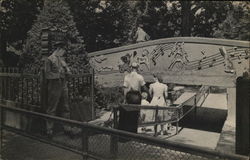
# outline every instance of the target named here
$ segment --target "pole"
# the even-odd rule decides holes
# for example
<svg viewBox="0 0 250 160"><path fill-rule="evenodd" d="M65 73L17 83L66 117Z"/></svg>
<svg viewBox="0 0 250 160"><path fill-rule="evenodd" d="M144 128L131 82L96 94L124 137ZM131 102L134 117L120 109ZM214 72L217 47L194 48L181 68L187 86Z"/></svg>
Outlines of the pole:
<svg viewBox="0 0 250 160"><path fill-rule="evenodd" d="M0 159L2 159L2 158L3 150L2 152L3 148L3 110L1 105L0 107L0 117L1 115L0 120Z"/></svg>
<svg viewBox="0 0 250 160"><path fill-rule="evenodd" d="M118 149L118 139L117 135L113 135L111 134L110 149L110 153L112 157L112 159L115 159L117 157ZM117 113L118 109L115 105L115 107L113 107L113 111L114 119L113 118L114 124L114 129L117 129L118 127L118 118Z"/></svg>
<svg viewBox="0 0 250 160"><path fill-rule="evenodd" d="M91 101L92 105L91 103L92 111L92 120L95 119L95 112L94 103L95 99L94 94L94 87L95 81L94 77L95 79L94 70L92 67L91 74Z"/></svg>
<svg viewBox="0 0 250 160"><path fill-rule="evenodd" d="M82 127L82 156L83 160L87 160L88 158L88 133L87 129Z"/></svg>

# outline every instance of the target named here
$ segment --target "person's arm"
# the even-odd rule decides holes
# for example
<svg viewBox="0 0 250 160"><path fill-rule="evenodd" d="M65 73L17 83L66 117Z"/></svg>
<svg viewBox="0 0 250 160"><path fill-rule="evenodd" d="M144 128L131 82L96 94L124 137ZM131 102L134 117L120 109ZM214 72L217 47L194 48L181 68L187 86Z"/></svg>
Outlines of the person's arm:
<svg viewBox="0 0 250 160"><path fill-rule="evenodd" d="M165 93L165 99L168 98L168 87L169 86L165 85L165 90L164 95Z"/></svg>
<svg viewBox="0 0 250 160"><path fill-rule="evenodd" d="M133 38L134 38L134 41L137 41L138 35L138 28L137 30Z"/></svg>
<svg viewBox="0 0 250 160"><path fill-rule="evenodd" d="M165 85L164 93L165 101L167 99L168 95L168 87L169 86Z"/></svg>
<svg viewBox="0 0 250 160"><path fill-rule="evenodd" d="M143 92L149 93L148 92L148 87L147 89L145 81L143 77L144 76L139 75L142 76L140 78L140 82L139 80L140 84L142 93Z"/></svg>
<svg viewBox="0 0 250 160"><path fill-rule="evenodd" d="M153 96L153 91L152 84L150 84L149 89L149 94L152 98Z"/></svg>
<svg viewBox="0 0 250 160"><path fill-rule="evenodd" d="M68 66L68 65L62 57L61 61L62 65L65 69L66 70L66 74L71 74L71 71L69 67Z"/></svg>
<svg viewBox="0 0 250 160"><path fill-rule="evenodd" d="M53 65L51 61L52 60L46 59L45 62L45 75L46 79L55 79L60 77L59 73L57 73L54 71L53 70L52 64Z"/></svg>
<svg viewBox="0 0 250 160"><path fill-rule="evenodd" d="M124 79L123 89L124 93L124 95L125 97L127 93L129 89L129 87L128 82L126 76Z"/></svg>

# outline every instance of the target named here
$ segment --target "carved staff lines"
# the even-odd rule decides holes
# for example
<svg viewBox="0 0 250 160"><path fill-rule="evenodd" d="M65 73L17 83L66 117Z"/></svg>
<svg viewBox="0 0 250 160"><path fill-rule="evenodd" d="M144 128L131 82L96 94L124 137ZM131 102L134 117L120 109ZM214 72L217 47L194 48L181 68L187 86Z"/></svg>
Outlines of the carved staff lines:
<svg viewBox="0 0 250 160"><path fill-rule="evenodd" d="M150 54L151 56L151 60L152 60L154 65L156 65L156 60L161 54L162 56L166 53L164 51L172 49L175 47L175 44L171 43L173 44L165 44L156 46L155 50L154 48L153 50Z"/></svg>
<svg viewBox="0 0 250 160"><path fill-rule="evenodd" d="M209 56L200 60L198 60L190 61L185 67L186 70L199 70L208 68L220 65L225 63L225 57L218 52L218 53ZM228 49L227 51L229 55L228 54L230 62L231 61L234 60L242 60L244 57L245 59L249 58L248 51L247 53L246 49L236 49L238 50L232 49Z"/></svg>

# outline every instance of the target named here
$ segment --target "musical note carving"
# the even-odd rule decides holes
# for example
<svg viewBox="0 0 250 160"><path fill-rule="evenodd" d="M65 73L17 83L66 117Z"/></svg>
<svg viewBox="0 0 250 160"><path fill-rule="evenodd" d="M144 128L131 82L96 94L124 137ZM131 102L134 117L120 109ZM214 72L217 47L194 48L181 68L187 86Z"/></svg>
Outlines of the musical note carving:
<svg viewBox="0 0 250 160"><path fill-rule="evenodd" d="M154 65L156 65L156 60L160 55L163 56L164 54L164 52L162 46L161 45L157 48L159 49L154 49L153 53L151 54L153 54L151 59Z"/></svg>
<svg viewBox="0 0 250 160"><path fill-rule="evenodd" d="M213 66L216 61L216 59L213 59L211 64L209 64L209 67L213 67Z"/></svg>
<svg viewBox="0 0 250 160"><path fill-rule="evenodd" d="M198 64L198 70L201 70L202 69L201 65L202 61L201 59Z"/></svg>

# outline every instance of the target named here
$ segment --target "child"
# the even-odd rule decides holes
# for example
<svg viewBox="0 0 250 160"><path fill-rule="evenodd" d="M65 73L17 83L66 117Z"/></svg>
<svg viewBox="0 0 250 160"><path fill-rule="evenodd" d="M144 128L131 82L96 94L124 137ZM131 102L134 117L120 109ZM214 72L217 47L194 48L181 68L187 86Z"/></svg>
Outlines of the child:
<svg viewBox="0 0 250 160"><path fill-rule="evenodd" d="M147 122L147 121L149 117L148 116L148 112L151 112L149 110L143 109L141 111L141 117L140 115L141 122ZM146 92L142 92L141 95L142 96L141 105L149 105L149 102L147 101L148 95ZM146 128L144 127L143 126L142 131L146 131Z"/></svg>
<svg viewBox="0 0 250 160"><path fill-rule="evenodd" d="M141 105L149 105L149 102L147 101L148 95L146 92L142 92L141 95L142 96Z"/></svg>

